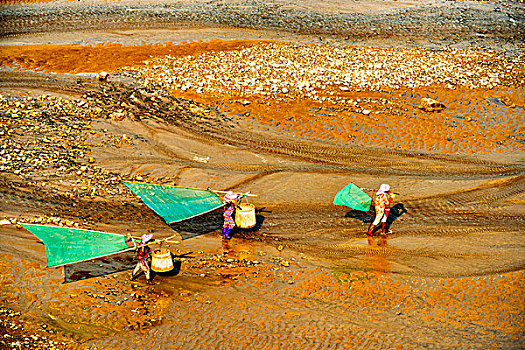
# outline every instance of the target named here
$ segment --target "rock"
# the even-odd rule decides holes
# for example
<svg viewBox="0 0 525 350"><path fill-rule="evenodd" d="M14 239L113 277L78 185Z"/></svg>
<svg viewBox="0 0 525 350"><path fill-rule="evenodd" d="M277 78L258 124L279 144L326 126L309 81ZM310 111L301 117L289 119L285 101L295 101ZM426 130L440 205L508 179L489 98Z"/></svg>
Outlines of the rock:
<svg viewBox="0 0 525 350"><path fill-rule="evenodd" d="M114 112L109 115L109 118L116 121L123 121L121 120L125 119L125 114L120 112Z"/></svg>
<svg viewBox="0 0 525 350"><path fill-rule="evenodd" d="M107 81L108 75L108 73L103 71L99 73L98 76L99 81Z"/></svg>
<svg viewBox="0 0 525 350"><path fill-rule="evenodd" d="M10 225L11 223L11 221L7 219L3 219L1 220L0 221L0 225Z"/></svg>
<svg viewBox="0 0 525 350"><path fill-rule="evenodd" d="M427 98L422 98L420 102L420 105L418 105L418 108L428 112L439 111L440 111L446 108L445 105L433 99Z"/></svg>
<svg viewBox="0 0 525 350"><path fill-rule="evenodd" d="M507 106L511 108L514 108L516 105L511 101L509 97L505 96L499 99Z"/></svg>

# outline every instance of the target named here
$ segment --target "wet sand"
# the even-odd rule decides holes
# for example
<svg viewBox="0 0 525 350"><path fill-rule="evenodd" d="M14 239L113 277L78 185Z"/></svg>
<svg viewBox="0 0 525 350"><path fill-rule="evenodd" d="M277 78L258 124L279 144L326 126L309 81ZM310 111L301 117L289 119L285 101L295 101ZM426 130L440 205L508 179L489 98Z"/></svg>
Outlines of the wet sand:
<svg viewBox="0 0 525 350"><path fill-rule="evenodd" d="M150 13L166 10L149 3L130 1L125 6L145 7L149 25L133 10L129 18L115 15L121 3L107 2L107 13L96 3L63 4L63 15L56 14L57 3L29 5L45 9L20 28L16 5L9 8L8 29L19 34L4 35L0 52L0 141L0 219L8 219L0 227L0 268L1 348L110 349L378 349L522 348L524 344L524 155L523 136L524 106L523 57L510 29L498 26L501 39L495 51L486 50L463 28L451 49L446 21L440 38L413 29L409 44L384 33L367 39L360 33L335 33L344 14L405 10L420 16L414 3L280 3L280 13L264 2L226 2L216 18L244 18L249 27L227 29L193 23L191 28L172 27ZM173 273L156 275L152 286L146 285L143 275L135 283L128 280L135 261L132 254L123 254L55 269L46 267L44 245L17 224L23 222L53 224L135 235L149 232L160 238L181 233L181 243L169 245L176 263ZM256 193L257 225L253 230L238 230L231 241L220 238L221 212L216 212L169 227L121 184L126 180ZM389 223L394 234L367 239L364 233L374 215L331 205L335 193L350 181L369 189L387 182L398 193ZM88 10L94 14L82 29L78 23L59 34L53 31L62 25L45 16L62 17ZM442 14L466 7L505 8L514 19L513 3L496 2L463 4L455 2L441 8ZM308 32L288 31L297 21L282 22L286 14L324 20L323 32L310 20ZM213 3L180 3L179 13L193 12L208 19ZM429 112L419 108L422 96L433 98L447 106L443 111ZM273 30L255 21L263 10L272 12ZM101 70L110 73L107 82L96 79ZM424 11L437 11L438 5L430 1ZM524 26L519 20L513 29L518 33ZM39 22L46 31L35 34ZM497 10L491 20L499 21Z"/></svg>

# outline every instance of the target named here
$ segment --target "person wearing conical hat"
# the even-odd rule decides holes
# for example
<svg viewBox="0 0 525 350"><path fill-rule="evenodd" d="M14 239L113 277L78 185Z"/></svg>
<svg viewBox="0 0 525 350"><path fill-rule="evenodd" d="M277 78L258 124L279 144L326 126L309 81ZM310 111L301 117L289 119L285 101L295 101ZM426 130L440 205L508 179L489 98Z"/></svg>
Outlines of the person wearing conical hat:
<svg viewBox="0 0 525 350"><path fill-rule="evenodd" d="M151 253L151 248L146 244L152 239L153 235L151 234L144 234L141 238L141 244L137 245L133 239L133 243L137 251L137 264L132 274L131 278L132 282L138 275L142 270L145 274L147 281L147 285L152 283L151 279L151 275L150 268L148 264L148 259Z"/></svg>
<svg viewBox="0 0 525 350"><path fill-rule="evenodd" d="M382 235L387 235L386 227L386 223L387 219L390 209L388 207L395 196L395 194L390 191L390 186L387 184L382 184L377 192L374 200L374 204L376 215L375 219L369 226L367 234L369 237L374 236L373 231L376 226L381 222L382 226ZM392 233L390 230L388 233Z"/></svg>
<svg viewBox="0 0 525 350"><path fill-rule="evenodd" d="M232 191L229 191L224 195L223 200L225 204L223 211L224 222L222 234L223 238L227 239L231 239L231 233L235 225L234 215L235 211L235 202L239 196Z"/></svg>

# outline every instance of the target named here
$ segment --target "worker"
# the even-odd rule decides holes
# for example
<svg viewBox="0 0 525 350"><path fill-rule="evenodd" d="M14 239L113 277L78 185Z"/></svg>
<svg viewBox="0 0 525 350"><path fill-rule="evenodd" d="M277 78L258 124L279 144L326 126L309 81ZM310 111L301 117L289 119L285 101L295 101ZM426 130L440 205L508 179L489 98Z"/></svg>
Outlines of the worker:
<svg viewBox="0 0 525 350"><path fill-rule="evenodd" d="M382 226L382 235L387 235L386 227L386 223L390 208L388 207L396 195L390 191L390 186L387 184L382 184L377 192L375 197L374 204L376 215L375 219L370 225L368 229L367 236L374 236L373 231L376 226L381 222ZM393 233L389 229L389 233Z"/></svg>
<svg viewBox="0 0 525 350"><path fill-rule="evenodd" d="M151 248L147 245L152 238L153 234L144 234L141 238L141 244L139 245L132 239L134 245L137 250L137 265L132 273L131 280L133 281L137 277L141 270L143 271L146 277L147 284L152 284L150 268L148 264L148 260L150 256L151 252Z"/></svg>
<svg viewBox="0 0 525 350"><path fill-rule="evenodd" d="M234 216L236 205L236 201L239 196L232 191L228 191L223 198L225 205L223 209L223 215L224 219L222 235L224 239L231 239L231 233L236 224L235 223Z"/></svg>

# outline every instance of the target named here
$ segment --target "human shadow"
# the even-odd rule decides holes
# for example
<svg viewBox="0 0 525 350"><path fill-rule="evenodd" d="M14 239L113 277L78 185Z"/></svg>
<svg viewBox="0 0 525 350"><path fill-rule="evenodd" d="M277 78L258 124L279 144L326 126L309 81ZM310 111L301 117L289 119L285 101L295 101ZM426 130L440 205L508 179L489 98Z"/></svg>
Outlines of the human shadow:
<svg viewBox="0 0 525 350"><path fill-rule="evenodd" d="M231 235L232 237L236 236L240 236L244 238L248 239L256 237L256 233L260 230L265 220L265 216L260 213L271 213L271 211L265 210L264 206L263 208L255 210L255 226L248 228L241 228L237 226L232 230Z"/></svg>
<svg viewBox="0 0 525 350"><path fill-rule="evenodd" d="M256 223L254 227L248 230L251 232L255 232L260 230L265 220L265 216L261 214L264 213L272 213L272 211L268 210L267 211L265 207L261 207L263 208L257 209L255 210L256 218Z"/></svg>
<svg viewBox="0 0 525 350"><path fill-rule="evenodd" d="M103 276L134 269L137 263L136 256L136 252L132 251L128 251L108 257L100 258L68 265L64 265L64 283L71 283L86 279ZM175 276L179 274L181 269L181 259L193 253L191 252L177 255L172 253L173 265L173 269L165 272L156 272L152 270L151 271L152 280L156 275L163 276ZM136 277L144 274L141 270Z"/></svg>
<svg viewBox="0 0 525 350"><path fill-rule="evenodd" d="M161 276L175 276L179 274L181 270L182 260L180 259L185 258L186 258L192 254L194 253L192 252L188 252L181 254L177 254L171 253L171 254L173 261L173 269L169 271L163 272L156 272L152 271L153 275L152 276L158 275Z"/></svg>
<svg viewBox="0 0 525 350"><path fill-rule="evenodd" d="M171 270L167 271L159 272L161 271L154 271L151 267L151 263L150 266L150 276L151 280L154 280L156 276L166 277L175 276L179 274L181 270L182 261L176 258L182 258L192 253L187 253L180 255L175 255L171 252L171 258L173 262L173 267ZM135 276L134 280L141 276L145 274L142 270Z"/></svg>
<svg viewBox="0 0 525 350"><path fill-rule="evenodd" d="M237 228L240 230L244 232L256 232L260 230L265 220L265 216L264 216L259 213L263 212L267 212L269 211L264 211L264 208L255 211L255 217L256 221L254 226L250 228Z"/></svg>
<svg viewBox="0 0 525 350"><path fill-rule="evenodd" d="M182 266L181 260L177 260L177 256L172 255L173 261L173 269L169 271L161 272L156 272L152 270L151 273L151 278L154 279L156 275L160 276L164 276L168 277L171 276L175 276L179 274L181 270L181 264Z"/></svg>
<svg viewBox="0 0 525 350"><path fill-rule="evenodd" d="M386 223L386 229L388 230L394 221L401 216L406 213L407 213L407 209L405 208L404 204L400 203L397 203L397 204L391 207L390 210Z"/></svg>
<svg viewBox="0 0 525 350"><path fill-rule="evenodd" d="M215 231L219 229L222 229L224 221L223 214L223 208L221 207L210 212L188 219L175 223L169 224L169 226L181 235L182 240L193 238L197 236ZM260 230L265 220L265 217L259 213L268 212L265 208L255 209L256 224L250 228L242 228L236 227L232 233L243 232L252 233Z"/></svg>

